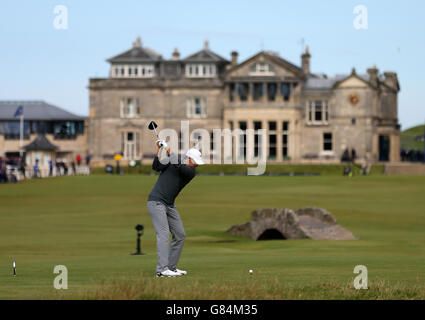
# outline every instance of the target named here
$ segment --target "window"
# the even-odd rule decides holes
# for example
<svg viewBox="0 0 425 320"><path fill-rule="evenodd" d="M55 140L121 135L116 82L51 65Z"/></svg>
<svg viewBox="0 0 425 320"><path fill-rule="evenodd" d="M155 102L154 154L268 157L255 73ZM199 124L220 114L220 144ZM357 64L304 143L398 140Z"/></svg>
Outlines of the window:
<svg viewBox="0 0 425 320"><path fill-rule="evenodd" d="M210 133L210 149L213 153L215 147L214 142L214 134L212 130Z"/></svg>
<svg viewBox="0 0 425 320"><path fill-rule="evenodd" d="M206 99L202 97L193 97L195 98L188 99L187 102L187 117L192 118L205 118L207 115L206 103Z"/></svg>
<svg viewBox="0 0 425 320"><path fill-rule="evenodd" d="M140 111L139 100L136 98L123 98L121 99L120 108L120 112L121 118L132 118L140 116Z"/></svg>
<svg viewBox="0 0 425 320"><path fill-rule="evenodd" d="M321 122L322 120L322 102L320 101L315 101L315 106L314 111L315 109L314 118L315 122Z"/></svg>
<svg viewBox="0 0 425 320"><path fill-rule="evenodd" d="M77 134L77 123L72 121L59 121L54 123L54 139L59 140L75 139Z"/></svg>
<svg viewBox="0 0 425 320"><path fill-rule="evenodd" d="M3 128L4 134L4 138L7 140L15 140L20 139L20 121L6 121ZM24 127L23 129L24 139L29 139L30 135L29 121L24 121Z"/></svg>
<svg viewBox="0 0 425 320"><path fill-rule="evenodd" d="M290 96L291 92L291 88L289 83L282 83L281 88L281 90L284 102L285 101L289 101Z"/></svg>
<svg viewBox="0 0 425 320"><path fill-rule="evenodd" d="M125 132L121 132L121 153L123 154L123 158L126 160L135 160L140 158L140 134L139 132L127 131L123 131Z"/></svg>
<svg viewBox="0 0 425 320"><path fill-rule="evenodd" d="M141 72L142 77L153 77L154 73L154 66L152 65L142 65L140 66Z"/></svg>
<svg viewBox="0 0 425 320"><path fill-rule="evenodd" d="M277 86L276 83L269 83L267 86L268 100L270 101L274 101L276 96L276 90Z"/></svg>
<svg viewBox="0 0 425 320"><path fill-rule="evenodd" d="M269 134L269 159L276 159L276 152L277 138L276 134Z"/></svg>
<svg viewBox="0 0 425 320"><path fill-rule="evenodd" d="M245 132L244 133L240 135L239 148L239 157L244 159L246 155L246 136ZM245 121L239 121L239 129L243 131L244 131L247 129L247 122Z"/></svg>
<svg viewBox="0 0 425 320"><path fill-rule="evenodd" d="M237 84L238 88L238 91L239 97L241 101L246 101L248 97L248 84L246 83L239 83Z"/></svg>
<svg viewBox="0 0 425 320"><path fill-rule="evenodd" d="M132 78L135 77L139 78L144 77L153 77L154 75L154 65L150 64L144 65L139 65L133 64L135 65L115 65L112 70L114 70L113 76L116 77L128 77Z"/></svg>
<svg viewBox="0 0 425 320"><path fill-rule="evenodd" d="M271 121L267 124L269 125L269 130L271 131L275 131L276 129L276 123L275 121Z"/></svg>
<svg viewBox="0 0 425 320"><path fill-rule="evenodd" d="M316 100L314 101L308 101L307 104L306 109L307 107L306 114L306 120L308 124L320 125L324 125L328 124L329 120L329 110L328 101Z"/></svg>
<svg viewBox="0 0 425 320"><path fill-rule="evenodd" d="M186 67L186 76L189 77L214 77L216 74L216 68L215 64L187 64Z"/></svg>
<svg viewBox="0 0 425 320"><path fill-rule="evenodd" d="M284 121L282 124L282 155L284 159L287 158L288 158L288 145L289 127L289 123L288 121Z"/></svg>
<svg viewBox="0 0 425 320"><path fill-rule="evenodd" d="M326 132L327 133L323 133L323 151L333 151L333 144L332 133Z"/></svg>
<svg viewBox="0 0 425 320"><path fill-rule="evenodd" d="M253 96L253 100L256 101L260 100L260 99L263 95L264 84L262 83L254 83L253 86L254 92Z"/></svg>
<svg viewBox="0 0 425 320"><path fill-rule="evenodd" d="M308 123L312 123L313 122L312 113L313 115L312 107L312 103L310 100L308 103L308 108L307 112L308 116Z"/></svg>
<svg viewBox="0 0 425 320"><path fill-rule="evenodd" d="M262 129L262 122L260 121L254 121L254 131L255 129L254 136L254 157L258 157L259 155L259 143L260 135L256 131Z"/></svg>
<svg viewBox="0 0 425 320"><path fill-rule="evenodd" d="M252 65L250 71L250 75L274 75L274 66L268 63L260 62Z"/></svg>
<svg viewBox="0 0 425 320"><path fill-rule="evenodd" d="M329 101L324 101L324 119L325 123L328 123L329 117L328 102Z"/></svg>
<svg viewBox="0 0 425 320"><path fill-rule="evenodd" d="M354 125L356 125L356 118L352 118L351 120L351 124Z"/></svg>

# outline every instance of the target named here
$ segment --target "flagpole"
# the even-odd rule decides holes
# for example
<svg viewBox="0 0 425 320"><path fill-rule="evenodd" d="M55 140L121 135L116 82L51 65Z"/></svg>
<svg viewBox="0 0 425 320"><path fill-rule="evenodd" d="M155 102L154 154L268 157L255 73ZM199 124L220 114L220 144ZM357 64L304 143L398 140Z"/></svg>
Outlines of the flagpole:
<svg viewBox="0 0 425 320"><path fill-rule="evenodd" d="M23 123L24 116L22 113L20 116L20 157L22 161L23 151L23 141L24 121Z"/></svg>

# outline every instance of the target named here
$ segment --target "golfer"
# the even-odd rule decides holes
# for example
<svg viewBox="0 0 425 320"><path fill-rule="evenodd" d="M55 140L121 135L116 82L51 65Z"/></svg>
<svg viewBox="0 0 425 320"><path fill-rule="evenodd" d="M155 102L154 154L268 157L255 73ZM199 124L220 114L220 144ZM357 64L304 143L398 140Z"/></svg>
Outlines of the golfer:
<svg viewBox="0 0 425 320"><path fill-rule="evenodd" d="M195 149L189 149L183 161L173 154L165 141L158 140L156 143L158 150L152 165L153 170L160 172L159 177L148 198L147 207L152 219L154 227L156 231L158 263L156 269L156 277L173 277L187 275L187 271L176 269L183 246L185 234L181 218L174 204L175 199L181 190L195 177L196 173L195 167L204 164L199 150ZM162 149L165 149L168 159L167 163L159 160ZM172 235L172 240L170 245L169 239L170 231Z"/></svg>

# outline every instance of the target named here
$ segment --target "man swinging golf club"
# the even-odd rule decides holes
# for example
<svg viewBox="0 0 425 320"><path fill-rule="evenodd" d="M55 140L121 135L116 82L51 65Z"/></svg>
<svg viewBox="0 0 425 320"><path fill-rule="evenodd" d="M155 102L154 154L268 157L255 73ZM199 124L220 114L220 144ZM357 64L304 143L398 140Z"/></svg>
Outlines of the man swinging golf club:
<svg viewBox="0 0 425 320"><path fill-rule="evenodd" d="M189 149L186 154L184 160L180 159L174 154L172 154L170 148L164 140L160 140L156 130L157 125L152 121L149 125L149 129L154 130L158 139L156 143L158 150L152 165L153 170L160 172L159 177L151 192L148 197L147 207L152 219L154 227L156 231L158 263L156 269L156 277L173 277L187 275L187 271L176 269L183 246L185 234L181 218L174 204L175 199L181 190L195 177L196 173L195 167L204 164L199 150L195 149ZM169 161L164 161L159 159L164 149ZM171 231L172 237L171 245L169 242L169 237Z"/></svg>

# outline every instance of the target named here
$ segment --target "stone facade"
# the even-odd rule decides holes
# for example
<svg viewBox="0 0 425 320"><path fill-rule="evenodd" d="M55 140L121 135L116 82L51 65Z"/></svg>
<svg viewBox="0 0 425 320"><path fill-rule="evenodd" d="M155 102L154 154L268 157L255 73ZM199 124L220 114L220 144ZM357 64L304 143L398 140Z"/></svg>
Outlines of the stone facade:
<svg viewBox="0 0 425 320"><path fill-rule="evenodd" d="M231 62L210 51L208 42L203 49L182 60L177 49L173 53L172 58L168 60L150 48L144 47L139 38L130 50L108 60L111 65L109 78L93 78L89 80L90 108L88 123L88 146L93 161L102 164L116 153L123 153L125 160L150 160L155 151L152 134L146 127L150 120L155 120L161 129L170 128L180 132L180 120L190 120L190 129L203 128L210 132L214 129L267 129L267 151L268 161L282 163L332 163L339 162L345 150L354 149L358 159L367 159L372 162L383 161L399 162L399 128L397 112L397 97L399 90L397 75L391 72L380 73L375 67L368 69L366 74L359 74L353 69L350 74L330 76L310 72L310 54L308 48L301 58L301 66L296 66L272 52L263 51L238 64L236 52L232 52Z"/></svg>

